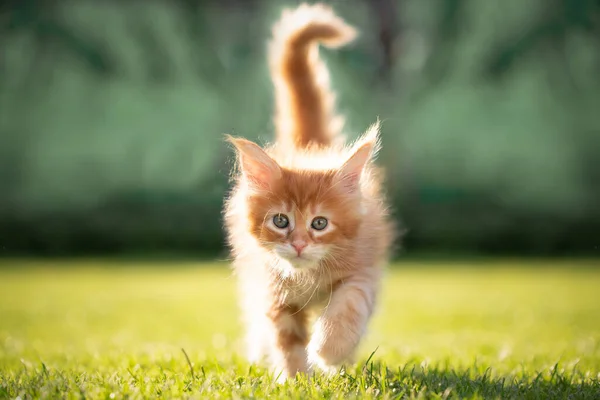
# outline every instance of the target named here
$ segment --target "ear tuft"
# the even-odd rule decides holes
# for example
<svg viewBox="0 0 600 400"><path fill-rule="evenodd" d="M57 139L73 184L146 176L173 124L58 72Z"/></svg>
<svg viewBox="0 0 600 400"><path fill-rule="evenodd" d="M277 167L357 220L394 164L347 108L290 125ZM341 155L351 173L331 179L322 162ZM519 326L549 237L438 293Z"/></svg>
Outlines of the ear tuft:
<svg viewBox="0 0 600 400"><path fill-rule="evenodd" d="M252 187L256 189L266 190L270 188L275 181L281 178L282 172L280 166L259 146L255 143L246 139L233 137L226 134L226 140L234 146L236 150L242 173Z"/></svg>
<svg viewBox="0 0 600 400"><path fill-rule="evenodd" d="M361 177L366 165L371 162L376 155L380 147L379 137L380 121L379 120L370 126L365 133L354 145L352 154L339 170L338 175L342 180L345 188L350 192L354 192L358 191Z"/></svg>

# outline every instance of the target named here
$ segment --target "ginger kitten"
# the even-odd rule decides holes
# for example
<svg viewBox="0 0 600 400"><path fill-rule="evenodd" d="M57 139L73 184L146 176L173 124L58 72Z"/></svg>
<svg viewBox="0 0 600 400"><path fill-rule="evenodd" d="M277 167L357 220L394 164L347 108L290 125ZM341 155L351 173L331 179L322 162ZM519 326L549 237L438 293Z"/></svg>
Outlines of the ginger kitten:
<svg viewBox="0 0 600 400"><path fill-rule="evenodd" d="M343 119L334 113L334 95L329 86L328 71L318 55L318 42L330 47L342 46L355 38L356 32L326 6L304 4L293 10L286 10L274 28L269 50L271 73L275 89L276 107L275 123L277 135L276 143L265 149L246 139L227 137L236 149L239 167L234 188L226 202L225 213L226 227L241 290L241 303L247 330L248 357L252 363L267 355L282 380L301 372L309 372L314 365L330 372L345 361L351 361L375 306L381 275L394 235L381 187L381 174L372 161L379 147L379 122L375 123L354 145L346 146L341 131ZM317 316L311 331L309 324L311 313Z"/></svg>

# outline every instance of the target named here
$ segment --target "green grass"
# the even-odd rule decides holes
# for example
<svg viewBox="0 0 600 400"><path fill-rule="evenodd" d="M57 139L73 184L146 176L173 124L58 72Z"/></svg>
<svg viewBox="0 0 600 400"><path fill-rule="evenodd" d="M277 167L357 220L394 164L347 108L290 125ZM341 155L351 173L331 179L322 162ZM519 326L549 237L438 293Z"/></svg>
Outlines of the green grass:
<svg viewBox="0 0 600 400"><path fill-rule="evenodd" d="M236 306L235 281L225 264L147 264L105 262L4 262L0 266L0 397L5 398L250 398L350 398L355 397L408 398L579 398L600 399L600 268L591 268L597 261L552 262L512 261L446 265L439 263L404 262L391 268L386 277L381 307L361 348L362 360L331 379L320 376L278 386L263 366L249 366L240 355L241 330Z"/></svg>

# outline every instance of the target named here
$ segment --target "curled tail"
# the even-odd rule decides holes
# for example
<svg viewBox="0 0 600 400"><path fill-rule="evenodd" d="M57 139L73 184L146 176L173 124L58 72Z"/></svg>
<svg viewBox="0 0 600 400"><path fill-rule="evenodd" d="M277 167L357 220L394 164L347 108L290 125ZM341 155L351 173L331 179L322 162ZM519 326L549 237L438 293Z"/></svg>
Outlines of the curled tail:
<svg viewBox="0 0 600 400"><path fill-rule="evenodd" d="M273 26L273 38L270 44L269 53L271 73L275 89L276 108L275 113L275 124L278 142L291 145L301 149L312 145L321 146L329 146L342 128L343 118L335 115L335 96L329 85L329 74L325 64L318 56L318 42L332 48L341 46L353 40L356 35L355 29L348 25L327 6L320 4L303 4L293 10L285 10L280 20Z"/></svg>

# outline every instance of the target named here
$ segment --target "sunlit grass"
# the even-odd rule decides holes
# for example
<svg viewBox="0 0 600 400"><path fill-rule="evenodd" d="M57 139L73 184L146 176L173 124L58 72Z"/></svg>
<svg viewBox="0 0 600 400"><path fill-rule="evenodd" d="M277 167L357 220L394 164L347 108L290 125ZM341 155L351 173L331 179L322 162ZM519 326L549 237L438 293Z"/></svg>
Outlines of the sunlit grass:
<svg viewBox="0 0 600 400"><path fill-rule="evenodd" d="M226 264L177 263L150 264L97 261L58 262L4 262L0 267L0 397L138 398L143 397L258 397L355 397L567 398L600 398L600 269L590 268L598 262L485 262L447 265L440 263L401 263L388 270L380 309L361 348L361 362L333 378L318 377L278 386L263 367L249 366L240 355L241 327L236 306L235 280ZM182 349L189 357L191 368Z"/></svg>

